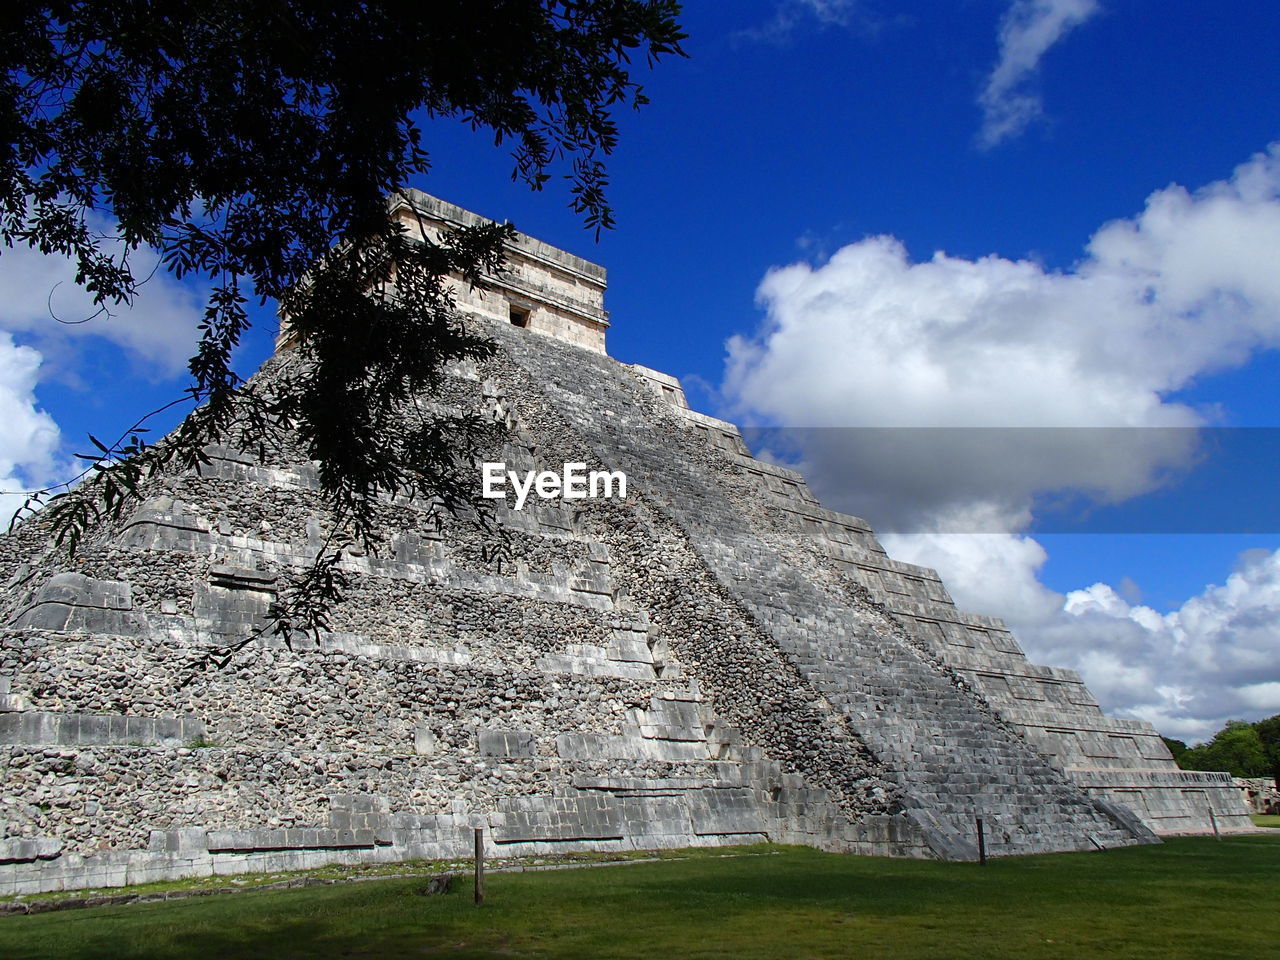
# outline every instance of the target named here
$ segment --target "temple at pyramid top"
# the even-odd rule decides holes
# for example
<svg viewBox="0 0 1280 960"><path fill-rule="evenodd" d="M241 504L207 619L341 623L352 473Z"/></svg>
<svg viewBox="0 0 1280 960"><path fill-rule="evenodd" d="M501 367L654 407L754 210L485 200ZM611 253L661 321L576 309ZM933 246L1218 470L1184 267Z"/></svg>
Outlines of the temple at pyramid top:
<svg viewBox="0 0 1280 960"><path fill-rule="evenodd" d="M608 315L604 308L606 268L519 232L508 248L505 268L499 275L489 277L487 289L479 289L455 281L455 297L460 310L500 320L604 354ZM474 226L492 222L484 217L412 188L392 206L394 213L415 231L422 227L432 236L459 226Z"/></svg>
<svg viewBox="0 0 1280 960"><path fill-rule="evenodd" d="M452 275L448 278L458 309L465 314L479 315L561 340L600 354L606 354L605 333L610 324L603 305L606 282L606 268L517 231L514 240L506 245L506 261L501 272L486 276L484 288L473 287ZM391 201L392 213L416 235L423 233L434 240L454 228L490 224L494 221L415 189L406 189ZM294 345L290 326L284 320L276 343L277 351Z"/></svg>

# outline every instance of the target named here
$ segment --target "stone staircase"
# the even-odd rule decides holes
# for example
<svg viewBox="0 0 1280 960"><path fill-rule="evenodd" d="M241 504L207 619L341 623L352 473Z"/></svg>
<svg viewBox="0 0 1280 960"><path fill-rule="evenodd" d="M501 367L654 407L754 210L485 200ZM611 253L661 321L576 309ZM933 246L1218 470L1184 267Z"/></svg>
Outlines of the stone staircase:
<svg viewBox="0 0 1280 960"><path fill-rule="evenodd" d="M988 850L996 855L1104 847L1153 840L1152 834L1122 808L1088 797L947 672L928 661L891 620L874 610L852 606L837 581L838 575L809 553L792 548L797 532L735 481L736 466L687 437L679 418L664 414L648 389L616 361L542 338L494 328L506 351L607 468L625 470L632 490L676 523L708 568L826 703L880 759L903 793L899 802L906 816L921 825L938 855L968 858L976 855L974 817L986 822Z"/></svg>

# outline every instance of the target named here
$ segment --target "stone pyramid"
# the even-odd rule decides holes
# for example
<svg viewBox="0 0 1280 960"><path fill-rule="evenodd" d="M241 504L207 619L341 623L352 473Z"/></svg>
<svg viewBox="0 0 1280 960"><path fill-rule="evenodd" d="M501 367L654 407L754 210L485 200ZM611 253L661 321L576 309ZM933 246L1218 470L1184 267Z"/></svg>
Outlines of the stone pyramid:
<svg viewBox="0 0 1280 960"><path fill-rule="evenodd" d="M512 245L508 271L486 291L458 290L459 307L501 345L492 362L453 370L444 401L483 410L510 428L494 458L521 470L575 463L627 475L626 497L509 501L497 511L510 536L515 563L495 567L475 526L454 520L437 529L425 503L386 502L386 538L376 554L349 553L342 562L352 584L327 633L290 649L265 634L220 669L183 673L194 657L257 629L281 581L315 557L328 523L310 462L261 462L240 451L212 447L210 469L160 478L127 521L94 532L74 562L51 548L38 518L0 541L0 767L0 894L353 862L465 855L473 827L483 826L492 852L517 854L779 841L874 855L975 859L975 818L981 816L992 855L1103 848L1155 841L1158 833L1248 828L1243 806L1228 775L1179 772L1150 725L1105 717L1075 672L1030 664L999 619L957 611L934 571L889 559L864 521L821 508L800 475L752 458L734 425L689 410L677 380L606 356L603 268L521 235ZM399 214L436 230L478 221L474 214L415 193ZM258 376L298 361L284 345Z"/></svg>

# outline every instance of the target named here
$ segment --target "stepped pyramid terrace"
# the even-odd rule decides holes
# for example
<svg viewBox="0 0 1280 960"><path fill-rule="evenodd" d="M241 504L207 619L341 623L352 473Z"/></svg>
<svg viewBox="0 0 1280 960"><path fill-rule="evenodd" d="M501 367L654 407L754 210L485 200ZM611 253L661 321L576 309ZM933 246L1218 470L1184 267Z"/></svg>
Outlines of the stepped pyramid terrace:
<svg viewBox="0 0 1280 960"><path fill-rule="evenodd" d="M886 856L977 859L975 817L983 818L990 855L1086 850L1153 842L1163 834L1251 828L1229 775L1180 771L1151 725L1105 716L1075 671L1030 663L999 618L957 609L934 571L890 559L865 521L822 508L799 474L753 458L734 425L690 410L676 378L607 356L604 268L522 235L511 244L507 271L482 291L458 286L458 309L500 347L492 360L455 366L437 403L482 413L506 428L488 458L520 474L580 464L584 476L625 474L627 490L610 495L492 500L512 547L507 563L489 560L485 533L465 518L435 523L429 503L385 501L377 551L350 550L341 563L351 583L326 632L288 646L266 631L221 668L189 672L192 661L259 628L280 585L315 559L331 522L312 463L285 455L265 463L245 451L210 447L211 467L153 478L133 514L91 532L74 561L53 547L38 515L1 541L0 657L0 894L360 862L468 855L475 826L501 854L781 842ZM480 221L474 214L413 191L397 214L434 231ZM287 335L257 376L269 380L299 361Z"/></svg>

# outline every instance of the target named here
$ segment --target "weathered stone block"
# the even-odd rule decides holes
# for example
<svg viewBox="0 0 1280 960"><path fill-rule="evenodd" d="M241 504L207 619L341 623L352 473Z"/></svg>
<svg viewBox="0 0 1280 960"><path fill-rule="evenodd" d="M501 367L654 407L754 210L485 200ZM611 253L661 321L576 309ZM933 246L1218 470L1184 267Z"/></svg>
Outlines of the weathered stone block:
<svg viewBox="0 0 1280 960"><path fill-rule="evenodd" d="M0 839L0 864L21 863L32 863L39 861L51 860L59 856L64 846L63 841L57 838L44 837L27 839Z"/></svg>
<svg viewBox="0 0 1280 960"><path fill-rule="evenodd" d="M481 755L495 757L532 757L536 755L536 741L532 732L519 730L479 730L478 735L478 747Z"/></svg>

